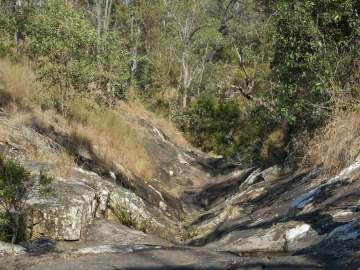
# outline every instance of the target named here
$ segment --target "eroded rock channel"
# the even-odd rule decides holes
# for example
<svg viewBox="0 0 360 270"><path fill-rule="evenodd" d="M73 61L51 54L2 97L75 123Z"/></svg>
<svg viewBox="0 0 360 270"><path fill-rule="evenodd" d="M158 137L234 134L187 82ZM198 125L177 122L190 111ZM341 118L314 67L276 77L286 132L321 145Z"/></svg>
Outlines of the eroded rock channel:
<svg viewBox="0 0 360 270"><path fill-rule="evenodd" d="M278 166L263 170L256 168L245 168L240 164L227 162L220 157L212 157L198 151L178 147L155 126L145 120L135 116L129 116L145 133L146 145L156 164L156 177L145 184L120 165L110 172L94 159L88 149L77 148L77 166L68 168L70 177L56 177L50 192L44 194L35 190L27 204L27 209L23 220L22 241L14 246L0 242L0 269L190 269L357 269L360 265L360 217L359 182L360 162L355 163L337 175L324 179L316 168L297 172L283 172ZM46 151L61 148L75 151L65 134L46 128L36 121L26 124L20 124L13 120L11 115L3 114L0 118L0 128L10 131L8 139L0 142L0 151L14 158L35 174L42 169L52 169L52 162L36 162L30 158L29 150L33 145Z"/></svg>

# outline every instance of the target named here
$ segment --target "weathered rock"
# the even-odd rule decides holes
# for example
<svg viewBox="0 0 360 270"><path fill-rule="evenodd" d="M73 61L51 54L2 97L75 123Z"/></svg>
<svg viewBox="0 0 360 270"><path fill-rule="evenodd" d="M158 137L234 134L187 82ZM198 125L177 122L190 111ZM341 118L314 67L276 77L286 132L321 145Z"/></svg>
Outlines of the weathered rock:
<svg viewBox="0 0 360 270"><path fill-rule="evenodd" d="M152 220L150 213L146 209L146 205L143 200L131 192L101 178L97 174L80 169L76 169L76 179L72 180L57 179L51 186L51 192L45 196L42 194L38 194L29 200L25 220L26 229L25 236L25 240L32 240L41 237L45 237L56 240L80 240L85 232L89 224L93 222L95 217L103 217L111 214L112 210L121 209L131 214L131 218L140 223Z"/></svg>
<svg viewBox="0 0 360 270"><path fill-rule="evenodd" d="M137 245L133 246L109 245L105 245L76 250L71 253L56 255L49 255L38 257L25 257L14 262L6 258L0 259L0 269L3 270L2 265L6 265L6 270L46 270L50 269L57 270L66 270L70 269L85 270L142 269L153 269L202 270L214 269L215 270L227 270L242 269L247 270L274 269L302 269L306 270L323 269L319 263L314 259L309 258L305 256L289 256L271 257L262 255L256 256L238 256L232 253L182 247L171 247Z"/></svg>
<svg viewBox="0 0 360 270"><path fill-rule="evenodd" d="M124 211L129 214L134 221L139 223L149 221L151 221L151 217L150 213L146 210L146 206L143 200L137 196L133 193L124 189L118 188L112 190L110 194L109 201L109 206L112 211L116 216L116 211Z"/></svg>
<svg viewBox="0 0 360 270"><path fill-rule="evenodd" d="M331 243L350 240L355 240L359 238L360 234L360 219L354 221L338 227L336 228L331 232L329 234L324 241L324 242Z"/></svg>
<svg viewBox="0 0 360 270"><path fill-rule="evenodd" d="M339 173L338 175L332 178L325 181L325 183L321 184L307 192L302 194L294 199L289 210L289 215L292 216L297 214L304 209L308 211L314 201L318 198L325 198L336 188L346 185L350 184L352 176L356 174L360 169L360 162L358 161L353 164Z"/></svg>
<svg viewBox="0 0 360 270"><path fill-rule="evenodd" d="M273 181L280 178L282 174L282 169L278 166L274 166L269 168L268 168L262 171L261 170L261 174L265 181Z"/></svg>
<svg viewBox="0 0 360 270"><path fill-rule="evenodd" d="M0 241L0 256L13 255L21 255L26 254L26 250L24 247L17 245L12 245L11 243L7 243Z"/></svg>
<svg viewBox="0 0 360 270"><path fill-rule="evenodd" d="M40 237L32 241L29 241L21 243L26 249L29 253L36 254L42 254L42 253L54 251L56 246L56 241L44 237Z"/></svg>
<svg viewBox="0 0 360 270"><path fill-rule="evenodd" d="M95 215L97 207L96 193L94 189L81 182L71 181L66 182L58 181L51 187L57 192L51 198L47 199L33 197L28 203L28 208L26 212L25 223L26 227L25 240L35 239L39 237L46 237L57 240L79 240L83 231L92 220Z"/></svg>
<svg viewBox="0 0 360 270"><path fill-rule="evenodd" d="M316 232L309 224L298 222L289 222L287 223L282 223L275 225L268 229L255 229L244 231L237 231L229 232L224 238L219 241L216 241L208 245L208 247L217 248L239 252L282 252L297 251L303 249L303 248L313 244L317 244L321 239Z"/></svg>

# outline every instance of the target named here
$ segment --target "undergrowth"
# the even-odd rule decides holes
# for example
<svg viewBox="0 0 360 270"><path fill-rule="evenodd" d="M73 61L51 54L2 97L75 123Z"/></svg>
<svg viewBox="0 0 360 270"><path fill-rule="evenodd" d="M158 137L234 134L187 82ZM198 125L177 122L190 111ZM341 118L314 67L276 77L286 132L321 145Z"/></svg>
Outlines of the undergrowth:
<svg viewBox="0 0 360 270"><path fill-rule="evenodd" d="M340 111L334 114L334 115L327 125L317 131L317 133L308 145L303 163L304 166L319 166L322 170L324 174L329 175L336 174L359 158L360 150L360 111L353 110L355 111Z"/></svg>
<svg viewBox="0 0 360 270"><path fill-rule="evenodd" d="M121 205L117 205L117 206L112 208L113 213L120 223L128 227L141 231L145 233L149 231L149 226L150 228L151 223L150 221L132 213L130 207Z"/></svg>

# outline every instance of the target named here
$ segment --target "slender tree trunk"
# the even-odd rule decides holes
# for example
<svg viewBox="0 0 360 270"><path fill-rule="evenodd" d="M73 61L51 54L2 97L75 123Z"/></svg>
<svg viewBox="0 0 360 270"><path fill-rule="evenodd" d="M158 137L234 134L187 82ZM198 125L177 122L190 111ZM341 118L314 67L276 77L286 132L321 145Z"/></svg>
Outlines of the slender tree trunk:
<svg viewBox="0 0 360 270"><path fill-rule="evenodd" d="M135 76L135 74L137 70L138 63L137 59L138 53L138 46L140 33L140 29L138 25L136 24L135 19L136 18L132 18L131 23L131 39L133 43L133 45L131 49L131 62L130 66L131 72L131 80L133 80Z"/></svg>
<svg viewBox="0 0 360 270"><path fill-rule="evenodd" d="M22 4L22 0L16 0L14 3L13 8L13 12L16 17L17 17L19 12L21 12ZM18 51L19 50L19 46L21 41L21 34L17 28L14 34L14 38L16 46L16 50Z"/></svg>
<svg viewBox="0 0 360 270"><path fill-rule="evenodd" d="M102 32L102 6L103 0L97 0L96 3L96 12L97 28L97 32L98 36L100 36Z"/></svg>
<svg viewBox="0 0 360 270"><path fill-rule="evenodd" d="M16 243L18 236L19 229L20 223L20 215L18 211L14 209L11 209L10 214L12 222L11 221L12 225L11 228L13 233L11 241L12 245Z"/></svg>
<svg viewBox="0 0 360 270"><path fill-rule="evenodd" d="M182 97L182 108L184 111L187 107L188 103L188 98L189 90L188 88L184 88L183 90Z"/></svg>
<svg viewBox="0 0 360 270"><path fill-rule="evenodd" d="M188 103L189 89L191 85L192 80L192 76L189 64L188 54L185 50L182 55L182 61L181 59L182 69L182 88L181 86L182 92L182 109L185 110L187 106Z"/></svg>
<svg viewBox="0 0 360 270"><path fill-rule="evenodd" d="M111 13L112 4L112 0L106 0L104 12L104 17L103 22L104 20L103 26L103 32L106 33L108 32L110 23Z"/></svg>

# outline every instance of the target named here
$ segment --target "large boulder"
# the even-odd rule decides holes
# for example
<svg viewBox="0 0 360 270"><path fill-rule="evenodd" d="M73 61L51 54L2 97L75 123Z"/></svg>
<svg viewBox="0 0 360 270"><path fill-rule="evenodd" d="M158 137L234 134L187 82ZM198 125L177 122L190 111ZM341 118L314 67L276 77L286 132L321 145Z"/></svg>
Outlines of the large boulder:
<svg viewBox="0 0 360 270"><path fill-rule="evenodd" d="M45 236L57 240L80 240L82 232L91 221L95 215L97 207L97 200L96 191L82 182L72 181L67 182L59 181L52 185L55 194L48 194L49 198L33 197L28 203L28 208L26 212L25 223L26 229L24 239L29 240Z"/></svg>
<svg viewBox="0 0 360 270"><path fill-rule="evenodd" d="M81 239L87 228L96 218L115 218L119 221L116 211L120 210L131 215L131 220L137 224L144 224L151 220L150 215L146 209L144 201L133 193L115 184L110 182L94 173L77 168L75 171L75 179L68 179L56 178L47 194L37 193L28 201L28 205L24 221L25 228L24 235L24 240L32 240L41 237L45 237L56 240L65 240L72 241Z"/></svg>

